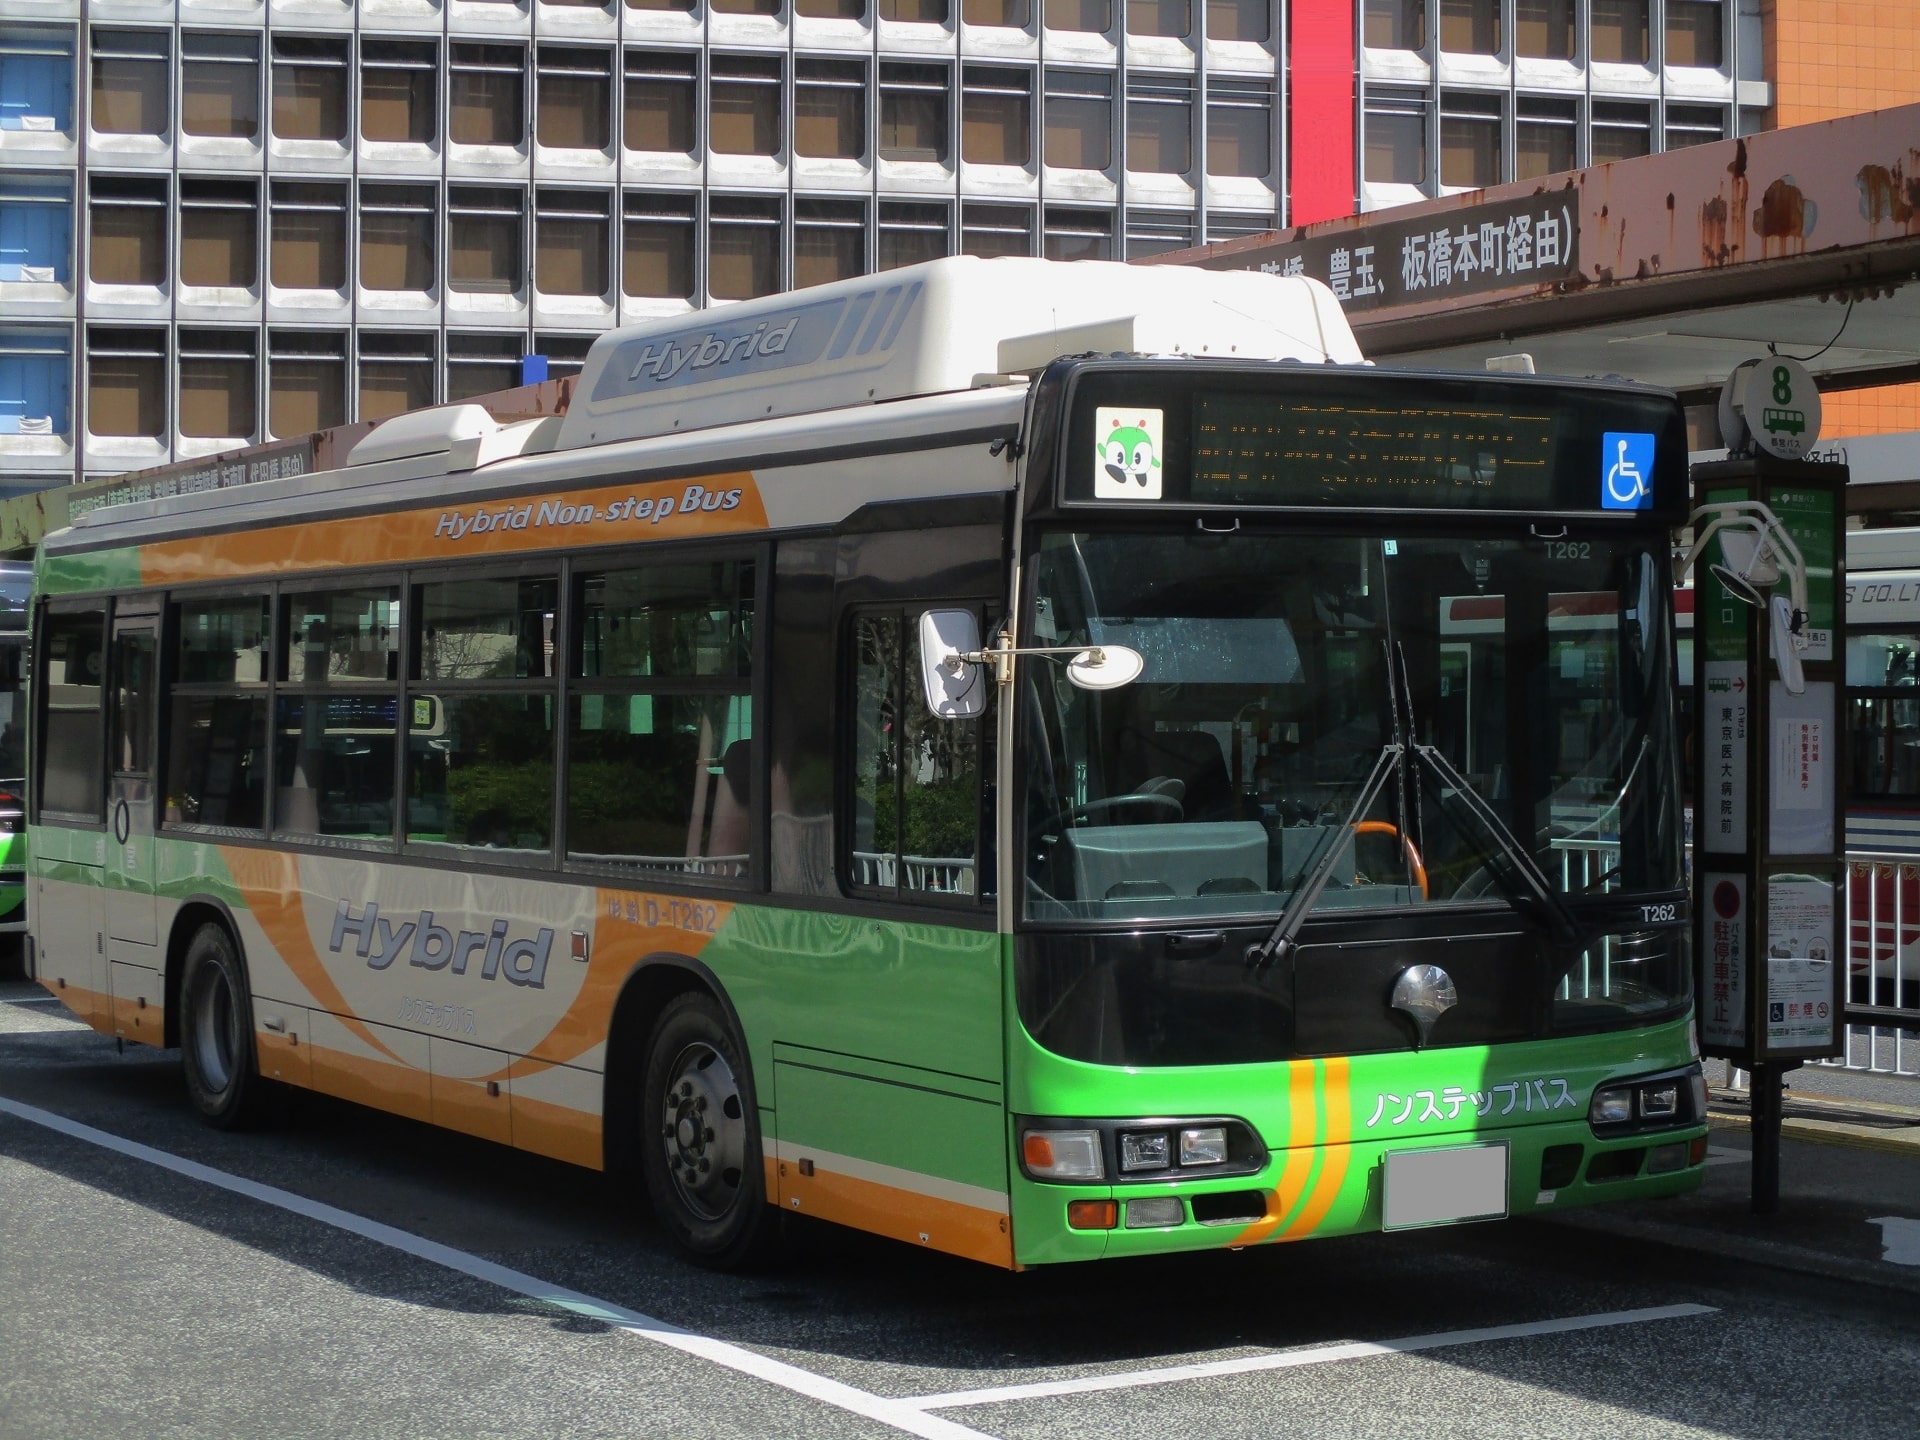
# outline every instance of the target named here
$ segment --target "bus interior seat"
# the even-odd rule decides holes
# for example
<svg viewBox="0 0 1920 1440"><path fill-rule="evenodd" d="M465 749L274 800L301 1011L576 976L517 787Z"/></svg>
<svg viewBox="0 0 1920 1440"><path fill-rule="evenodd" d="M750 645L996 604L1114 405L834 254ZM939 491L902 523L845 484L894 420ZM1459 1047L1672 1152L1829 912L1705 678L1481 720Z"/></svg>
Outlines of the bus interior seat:
<svg viewBox="0 0 1920 1440"><path fill-rule="evenodd" d="M1120 732L1116 748L1113 793L1157 791L1174 794L1165 781L1178 781L1186 821L1236 818L1239 807L1219 741L1211 733L1201 730L1149 731L1131 725Z"/></svg>
<svg viewBox="0 0 1920 1440"><path fill-rule="evenodd" d="M1274 833L1275 857L1279 888L1290 891L1300 884L1304 873L1318 858L1323 842L1341 845L1341 852L1333 864L1329 878L1330 886L1349 887L1354 884L1356 872L1355 846L1349 836L1344 842L1334 833L1343 827L1321 824L1282 825Z"/></svg>
<svg viewBox="0 0 1920 1440"><path fill-rule="evenodd" d="M749 810L751 747L750 740L740 739L730 743L721 755L720 772L714 794L712 817L705 854L712 857L746 855L750 839L750 814Z"/></svg>
<svg viewBox="0 0 1920 1440"><path fill-rule="evenodd" d="M1151 899L1174 898L1176 893L1172 886L1163 881L1153 880L1131 880L1118 882L1108 887L1104 898L1109 900L1124 899Z"/></svg>
<svg viewBox="0 0 1920 1440"><path fill-rule="evenodd" d="M1061 836L1059 863L1078 897L1112 899L1234 893L1220 887L1229 882L1244 882L1251 890L1263 890L1268 864L1268 836L1258 821L1211 821L1141 825L1091 825L1067 828Z"/></svg>
<svg viewBox="0 0 1920 1440"><path fill-rule="evenodd" d="M1264 893L1264 887L1251 877L1239 875L1212 877L1199 885L1195 894L1202 896L1213 895Z"/></svg>

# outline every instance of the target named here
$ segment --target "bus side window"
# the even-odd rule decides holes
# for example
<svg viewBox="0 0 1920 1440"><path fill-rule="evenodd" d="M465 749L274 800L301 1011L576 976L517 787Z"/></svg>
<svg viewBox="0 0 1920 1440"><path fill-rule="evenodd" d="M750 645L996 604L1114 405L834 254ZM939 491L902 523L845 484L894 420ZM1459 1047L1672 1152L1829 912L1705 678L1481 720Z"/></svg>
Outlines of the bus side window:
<svg viewBox="0 0 1920 1440"><path fill-rule="evenodd" d="M845 873L849 884L858 890L972 898L982 894L982 738L993 724L991 702L986 716L972 720L947 720L931 715L925 705L918 651L919 612L888 609L856 614L851 625L851 756L845 779L850 827Z"/></svg>
<svg viewBox="0 0 1920 1440"><path fill-rule="evenodd" d="M752 663L756 568L751 559L727 558L575 574L565 807L568 858L575 863L670 872L713 880L742 881L750 876L753 787Z"/></svg>
<svg viewBox="0 0 1920 1440"><path fill-rule="evenodd" d="M43 812L100 823L104 821L104 729L105 612L103 608L47 614L42 633L45 708L41 736L39 806Z"/></svg>

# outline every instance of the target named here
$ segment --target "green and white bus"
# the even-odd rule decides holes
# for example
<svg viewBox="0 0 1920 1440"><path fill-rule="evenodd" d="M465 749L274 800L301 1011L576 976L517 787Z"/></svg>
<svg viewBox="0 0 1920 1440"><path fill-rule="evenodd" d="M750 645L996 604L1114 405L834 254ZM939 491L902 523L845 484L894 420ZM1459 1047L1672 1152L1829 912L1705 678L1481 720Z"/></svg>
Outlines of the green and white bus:
<svg viewBox="0 0 1920 1440"><path fill-rule="evenodd" d="M460 404L386 421L336 471L97 511L45 542L39 559L32 789L33 959L39 980L105 1033L182 1049L189 1098L216 1125L245 1123L273 1083L306 1087L587 1166L629 1171L678 1245L717 1266L755 1258L790 1212L1009 1267L1404 1228L1686 1191L1705 1162L1705 1094L1692 1036L1674 702L1669 532L1685 517L1685 426L1673 395L1626 385L1370 368L1324 287L1277 276L962 257L611 333L595 343L565 416L508 425Z"/></svg>
<svg viewBox="0 0 1920 1440"><path fill-rule="evenodd" d="M26 844L25 801L28 647L28 621L33 582L32 566L21 562L0 561L0 945L17 950L26 929ZM3 961L8 968L17 963L17 955Z"/></svg>

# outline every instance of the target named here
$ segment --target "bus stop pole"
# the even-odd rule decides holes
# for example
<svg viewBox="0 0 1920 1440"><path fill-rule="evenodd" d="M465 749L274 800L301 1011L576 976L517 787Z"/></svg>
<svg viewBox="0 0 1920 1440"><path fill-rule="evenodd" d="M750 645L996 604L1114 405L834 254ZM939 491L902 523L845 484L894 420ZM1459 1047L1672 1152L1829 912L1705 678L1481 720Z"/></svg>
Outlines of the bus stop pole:
<svg viewBox="0 0 1920 1440"><path fill-rule="evenodd" d="M1759 1062L1752 1067L1749 1085L1751 1132L1750 1210L1755 1215L1772 1215L1778 1212L1780 1191L1780 1149L1785 1066L1771 1062Z"/></svg>

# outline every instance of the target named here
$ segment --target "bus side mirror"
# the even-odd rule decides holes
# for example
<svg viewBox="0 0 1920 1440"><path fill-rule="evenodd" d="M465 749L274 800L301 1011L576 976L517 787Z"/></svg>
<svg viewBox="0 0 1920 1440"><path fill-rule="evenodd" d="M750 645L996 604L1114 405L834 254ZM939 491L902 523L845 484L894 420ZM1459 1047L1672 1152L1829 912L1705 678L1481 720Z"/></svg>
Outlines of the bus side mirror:
<svg viewBox="0 0 1920 1440"><path fill-rule="evenodd" d="M925 703L931 715L945 719L972 719L984 713L989 691L984 664L960 658L980 653L982 648L978 617L969 610L924 611L919 620L919 658Z"/></svg>

